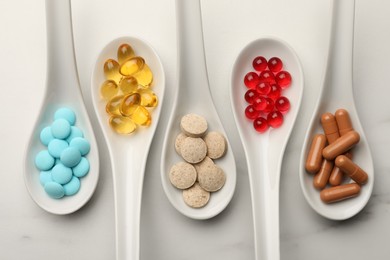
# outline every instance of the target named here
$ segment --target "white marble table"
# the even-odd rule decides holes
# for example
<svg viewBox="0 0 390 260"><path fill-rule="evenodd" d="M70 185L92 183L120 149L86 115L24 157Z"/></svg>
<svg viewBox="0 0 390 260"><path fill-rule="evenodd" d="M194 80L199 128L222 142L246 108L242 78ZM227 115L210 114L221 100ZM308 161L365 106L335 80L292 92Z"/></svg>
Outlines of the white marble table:
<svg viewBox="0 0 390 260"><path fill-rule="evenodd" d="M170 205L163 192L160 182L159 168L163 134L166 127L174 92L177 87L175 9L174 0L159 0L137 1L127 0L95 1L91 0L73 1L73 17L76 55L82 89L99 142L101 166L101 178L94 197L82 210L67 216L57 216L46 213L33 203L24 186L22 175L23 153L41 103L45 83L46 49L45 11L44 0L0 0L0 68L1 148L0 164L2 168L0 187L0 259L87 259L106 260L115 258L113 188L108 153L92 107L89 88L91 72L98 52L109 40L124 35L140 36L150 42L160 56L166 71L167 89L161 120L149 156L144 186L141 222L141 259L179 260L210 259L219 260L254 259L254 249L250 194L246 162L236 128L232 118L228 91L232 64L239 51L250 41L264 35L274 35L288 41L295 49L303 65L306 86L301 112L285 154L282 170L280 203L281 223L281 258L290 260L355 259L387 259L390 255L390 197L389 188L390 104L389 100L390 36L390 2L382 0L356 0L356 19L354 61L355 96L360 116L374 157L376 181L372 198L364 210L354 218L343 222L328 221L315 213L306 203L300 189L298 177L299 156L305 132L321 85L328 45L330 21L330 0L313 1L305 0L288 1L278 0L202 1L206 55L211 89L215 102L232 144L237 160L238 180L236 193L231 203L223 213L209 221L195 221L182 216Z"/></svg>

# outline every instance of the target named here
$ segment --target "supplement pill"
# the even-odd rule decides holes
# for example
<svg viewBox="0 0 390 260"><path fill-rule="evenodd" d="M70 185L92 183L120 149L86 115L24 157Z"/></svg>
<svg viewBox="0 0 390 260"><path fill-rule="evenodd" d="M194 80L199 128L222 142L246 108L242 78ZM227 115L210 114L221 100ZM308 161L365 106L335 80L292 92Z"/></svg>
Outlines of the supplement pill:
<svg viewBox="0 0 390 260"><path fill-rule="evenodd" d="M79 137L84 137L83 131L79 129L79 128L75 126L71 126L71 131L70 135L66 138L66 140L69 144L74 138Z"/></svg>
<svg viewBox="0 0 390 260"><path fill-rule="evenodd" d="M80 181L78 177L73 176L72 178L67 184L63 185L64 190L64 194L67 196L70 196L75 194L79 191L80 187Z"/></svg>
<svg viewBox="0 0 390 260"><path fill-rule="evenodd" d="M181 146L181 155L183 159L189 163L198 163L202 161L206 156L207 152L207 148L206 144L203 139L199 138L198 138L189 137L185 138Z"/></svg>
<svg viewBox="0 0 390 260"><path fill-rule="evenodd" d="M51 134L51 130L50 126L48 126L44 128L40 133L40 140L42 144L46 146L48 145L50 141L54 139L53 135Z"/></svg>
<svg viewBox="0 0 390 260"><path fill-rule="evenodd" d="M207 131L208 125L206 119L196 114L188 114L184 116L183 116L180 122L180 126L182 131L187 135L191 137L202 137L205 133Z"/></svg>
<svg viewBox="0 0 390 260"><path fill-rule="evenodd" d="M109 122L110 125L114 131L120 134L128 134L133 133L136 129L136 125L131 119L127 117L119 116L115 115L110 117Z"/></svg>
<svg viewBox="0 0 390 260"><path fill-rule="evenodd" d="M90 167L89 161L84 157L82 157L80 161L76 166L72 168L73 172L73 175L80 178L86 176L88 174Z"/></svg>
<svg viewBox="0 0 390 260"><path fill-rule="evenodd" d="M39 179L42 186L44 187L47 182L52 181L53 181L51 175L51 171L41 171L40 174Z"/></svg>
<svg viewBox="0 0 390 260"><path fill-rule="evenodd" d="M225 154L227 150L227 142L223 134L213 131L214 132L209 132L204 138L207 148L207 156L212 159L216 159L220 158L225 155Z"/></svg>
<svg viewBox="0 0 390 260"><path fill-rule="evenodd" d="M137 108L138 108L141 101L141 97L139 93L131 93L124 96L124 97L121 102L119 109L120 109L120 113L124 116L129 116L133 114L136 109Z"/></svg>
<svg viewBox="0 0 390 260"><path fill-rule="evenodd" d="M57 110L54 115L54 120L61 119L61 118L67 120L72 127L75 124L76 120L76 115L73 110L72 110L68 108L64 107Z"/></svg>
<svg viewBox="0 0 390 260"><path fill-rule="evenodd" d="M121 89L124 95L129 94L133 92L137 89L138 85L138 83L136 79L132 76L126 76L122 78L119 84L120 89Z"/></svg>
<svg viewBox="0 0 390 260"><path fill-rule="evenodd" d="M62 198L65 194L65 193L64 189L62 185L56 182L50 181L52 182L47 182L44 187L45 190L48 195L53 198L56 199Z"/></svg>
<svg viewBox="0 0 390 260"><path fill-rule="evenodd" d="M347 157L343 155L341 155L336 158L335 163L337 167L338 167L353 180L357 183L361 185L367 183L368 179L368 177L367 173L363 170L351 160Z"/></svg>
<svg viewBox="0 0 390 260"><path fill-rule="evenodd" d="M360 135L355 131L350 131L344 135L340 137L335 141L323 149L322 153L323 157L327 159L328 160L332 160L338 156L346 152L350 149L356 144L360 141Z"/></svg>
<svg viewBox="0 0 390 260"><path fill-rule="evenodd" d="M76 137L70 142L69 147L73 147L78 149L82 156L84 156L88 154L90 150L90 145L89 141L84 138L80 137Z"/></svg>
<svg viewBox="0 0 390 260"><path fill-rule="evenodd" d="M54 166L52 170L52 178L54 182L61 184L65 184L69 182L72 178L73 175L72 170L71 168L65 166L61 163L59 163Z"/></svg>
<svg viewBox="0 0 390 260"><path fill-rule="evenodd" d="M119 84L120 80L121 80L122 76L119 71L119 68L120 66L118 62L112 59L108 59L104 64L104 68L103 66L105 76L107 80L112 80L118 84Z"/></svg>
<svg viewBox="0 0 390 260"><path fill-rule="evenodd" d="M346 134L348 132L353 130L352 123L348 112L344 109L338 109L335 113L335 115L339 131L340 135L342 136Z"/></svg>
<svg viewBox="0 0 390 260"><path fill-rule="evenodd" d="M151 85L151 84L153 81L153 75L151 70L147 64L145 63L142 69L133 75L133 77L137 79L138 84L144 88L146 88Z"/></svg>
<svg viewBox="0 0 390 260"><path fill-rule="evenodd" d="M63 151L60 156L60 160L63 165L70 168L75 166L80 162L81 158L81 154L78 148L74 147L69 147L64 150Z"/></svg>
<svg viewBox="0 0 390 260"><path fill-rule="evenodd" d="M141 95L141 100L140 104L145 107L156 107L158 103L158 99L156 94L150 89L144 89L140 88L136 91Z"/></svg>
<svg viewBox="0 0 390 260"><path fill-rule="evenodd" d="M127 60L121 65L119 70L122 75L125 76L130 76L143 69L143 68L145 64L145 60L141 57L137 56Z"/></svg>
<svg viewBox="0 0 390 260"><path fill-rule="evenodd" d="M305 166L305 169L310 173L314 174L318 172L320 170L322 162L322 151L326 144L326 139L325 135L321 134L318 134L314 136L314 137L308 154Z"/></svg>
<svg viewBox="0 0 390 260"><path fill-rule="evenodd" d="M112 80L107 80L103 82L100 88L100 94L103 99L107 101L114 97L118 92L119 90L118 86L116 82ZM123 78L121 81L122 82Z"/></svg>
<svg viewBox="0 0 390 260"><path fill-rule="evenodd" d="M331 172L333 168L334 163L333 161L329 161L325 159L324 158L320 171L314 176L313 180L313 184L315 188L320 190L324 188L328 182Z"/></svg>
<svg viewBox="0 0 390 260"><path fill-rule="evenodd" d="M38 153L35 158L35 164L38 169L42 171L46 171L51 169L53 166L55 162L55 160L52 156L47 150L43 150Z"/></svg>
<svg viewBox="0 0 390 260"><path fill-rule="evenodd" d="M174 164L171 168L169 174L169 179L173 186L174 186L179 189L186 189L192 186L195 182L197 178L197 173L193 165L190 164L185 162L181 162Z"/></svg>
<svg viewBox="0 0 390 260"><path fill-rule="evenodd" d="M320 192L320 197L323 202L327 203L331 203L343 200L350 198L355 197L359 194L360 190L361 189L359 185L355 183L349 183L351 184L347 184L333 187L325 189Z"/></svg>
<svg viewBox="0 0 390 260"><path fill-rule="evenodd" d="M323 113L321 117L321 123L325 134L327 138L329 144L333 143L338 138L340 137L338 128L335 116L330 113Z"/></svg>
<svg viewBox="0 0 390 260"><path fill-rule="evenodd" d="M140 105L138 105L133 112L130 117L132 121L136 124L144 126L149 126L151 123L151 116L149 111L144 107Z"/></svg>
<svg viewBox="0 0 390 260"><path fill-rule="evenodd" d="M69 145L67 141L58 139L54 139L49 143L48 147L48 151L52 157L53 156L55 158L60 158L60 156L63 150L65 150Z"/></svg>
<svg viewBox="0 0 390 260"><path fill-rule="evenodd" d="M200 208L205 206L208 202L210 198L210 192L207 191L202 188L199 184L200 183L195 183L192 187L186 190L183 190L183 198L185 203L189 206L195 208Z"/></svg>
<svg viewBox="0 0 390 260"><path fill-rule="evenodd" d="M333 186L337 186L341 184L343 180L344 175L340 168L335 165L336 166L334 166L329 179L329 184ZM346 156L350 159L352 159L352 153L346 153L345 156Z"/></svg>
<svg viewBox="0 0 390 260"><path fill-rule="evenodd" d="M132 48L129 44L124 43L119 46L117 52L117 57L120 64L122 64L127 60L135 56L134 50Z"/></svg>
<svg viewBox="0 0 390 260"><path fill-rule="evenodd" d="M71 130L71 126L69 122L65 119L61 118L57 119L56 119L51 126L51 132L54 138L60 139L64 139L68 137L70 134Z"/></svg>

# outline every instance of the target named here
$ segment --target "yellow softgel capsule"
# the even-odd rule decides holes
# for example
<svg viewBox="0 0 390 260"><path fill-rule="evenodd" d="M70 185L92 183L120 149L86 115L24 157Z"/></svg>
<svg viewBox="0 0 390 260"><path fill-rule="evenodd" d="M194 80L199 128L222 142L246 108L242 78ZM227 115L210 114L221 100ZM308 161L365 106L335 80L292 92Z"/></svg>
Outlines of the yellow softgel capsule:
<svg viewBox="0 0 390 260"><path fill-rule="evenodd" d="M100 94L103 99L108 101L109 100L117 94L119 89L117 84L112 80L106 80L101 86L100 90Z"/></svg>
<svg viewBox="0 0 390 260"><path fill-rule="evenodd" d="M138 56L134 57L129 59L120 66L119 72L124 76L130 76L134 74L143 69L145 62L143 58Z"/></svg>
<svg viewBox="0 0 390 260"><path fill-rule="evenodd" d="M106 112L111 115L116 115L121 116L120 110L120 106L122 101L124 97L123 95L118 95L109 100L106 105Z"/></svg>
<svg viewBox="0 0 390 260"><path fill-rule="evenodd" d="M118 133L121 134L129 134L135 131L136 129L136 125L130 118L116 115L109 117L109 123L113 130Z"/></svg>
<svg viewBox="0 0 390 260"><path fill-rule="evenodd" d="M141 96L141 100L140 104L145 107L156 107L158 103L158 99L155 93L150 89L148 89L138 88L137 91L140 95Z"/></svg>
<svg viewBox="0 0 390 260"><path fill-rule="evenodd" d="M121 80L119 84L120 89L122 90L123 94L128 94L133 92L137 89L138 85L138 83L136 79L132 76L124 76Z"/></svg>
<svg viewBox="0 0 390 260"><path fill-rule="evenodd" d="M141 95L138 93L132 93L125 96L124 97L121 102L120 107L120 113L124 116L128 116L132 115L137 108L140 104L141 100Z"/></svg>
<svg viewBox="0 0 390 260"><path fill-rule="evenodd" d="M118 62L112 59L108 59L104 64L104 72L106 79L115 81L118 84L120 81L122 77L119 70L120 70L120 66Z"/></svg>
<svg viewBox="0 0 390 260"><path fill-rule="evenodd" d="M144 107L140 105L138 106L137 106L130 117L133 121L135 123L139 125L145 126L149 126L151 123L151 116L148 110Z"/></svg>
<svg viewBox="0 0 390 260"><path fill-rule="evenodd" d="M153 80L153 74L148 65L146 64L145 64L142 70L139 71L132 76L137 79L138 84L146 88L151 85L151 84Z"/></svg>
<svg viewBox="0 0 390 260"><path fill-rule="evenodd" d="M126 60L135 56L135 55L134 51L130 45L125 43L126 44L121 44L118 48L117 54L118 62L121 64L123 64Z"/></svg>

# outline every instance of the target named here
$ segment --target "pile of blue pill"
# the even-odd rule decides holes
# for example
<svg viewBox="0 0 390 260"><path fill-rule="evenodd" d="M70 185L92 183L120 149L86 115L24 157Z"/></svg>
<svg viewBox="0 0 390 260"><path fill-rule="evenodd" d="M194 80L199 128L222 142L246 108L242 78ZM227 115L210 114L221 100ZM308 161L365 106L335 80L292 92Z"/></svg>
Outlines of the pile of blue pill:
<svg viewBox="0 0 390 260"><path fill-rule="evenodd" d="M73 110L64 107L57 110L54 115L54 120L51 126L45 127L40 133L40 141L48 148L39 152L35 158L35 164L40 172L40 182L47 194L54 199L59 199L65 196L70 196L76 194L80 188L80 179L88 174L90 167L89 161L85 156L90 152L90 145L89 141L85 139L82 131L75 126L76 116Z"/></svg>

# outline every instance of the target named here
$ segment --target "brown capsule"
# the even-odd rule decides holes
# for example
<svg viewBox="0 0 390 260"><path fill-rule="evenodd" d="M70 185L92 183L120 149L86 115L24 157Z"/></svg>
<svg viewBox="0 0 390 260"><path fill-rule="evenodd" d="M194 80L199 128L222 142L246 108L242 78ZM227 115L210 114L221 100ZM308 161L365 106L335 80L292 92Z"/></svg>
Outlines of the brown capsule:
<svg viewBox="0 0 390 260"><path fill-rule="evenodd" d="M343 155L341 155L336 158L335 163L337 167L338 167L353 180L357 183L361 185L367 183L368 179L368 176L366 172L360 168L360 167L347 157Z"/></svg>
<svg viewBox="0 0 390 260"><path fill-rule="evenodd" d="M325 134L329 144L333 143L335 141L340 137L338 128L336 120L334 115L328 112L321 115L321 123Z"/></svg>
<svg viewBox="0 0 390 260"><path fill-rule="evenodd" d="M340 168L335 165L331 173L329 180L330 185L335 186L337 186L341 184L343 180L344 175ZM350 159L352 159L352 153L349 152L344 154L346 156Z"/></svg>
<svg viewBox="0 0 390 260"><path fill-rule="evenodd" d="M333 161L329 161L325 159L324 159L322 163L320 171L314 176L313 180L313 184L315 188L320 190L324 188L328 182L334 163Z"/></svg>
<svg viewBox="0 0 390 260"><path fill-rule="evenodd" d="M314 174L318 172L320 170L322 161L322 151L324 148L326 144L326 139L325 135L321 134L316 134L313 139L312 142L307 158L305 166L305 169L310 173Z"/></svg>
<svg viewBox="0 0 390 260"><path fill-rule="evenodd" d="M340 135L341 136L345 135L348 132L353 130L352 123L348 112L344 109L338 109L335 113L335 115L339 131Z"/></svg>
<svg viewBox="0 0 390 260"><path fill-rule="evenodd" d="M360 136L356 131L352 130L347 133L339 138L334 142L325 147L322 152L323 157L328 160L332 160L336 158L338 156L346 152L350 149L356 144L360 141Z"/></svg>
<svg viewBox="0 0 390 260"><path fill-rule="evenodd" d="M350 198L355 197L359 194L360 190L361 189L359 185L355 183L349 183L351 184L346 184L329 188L325 189L320 192L320 197L323 202L327 203L331 203L336 202Z"/></svg>

